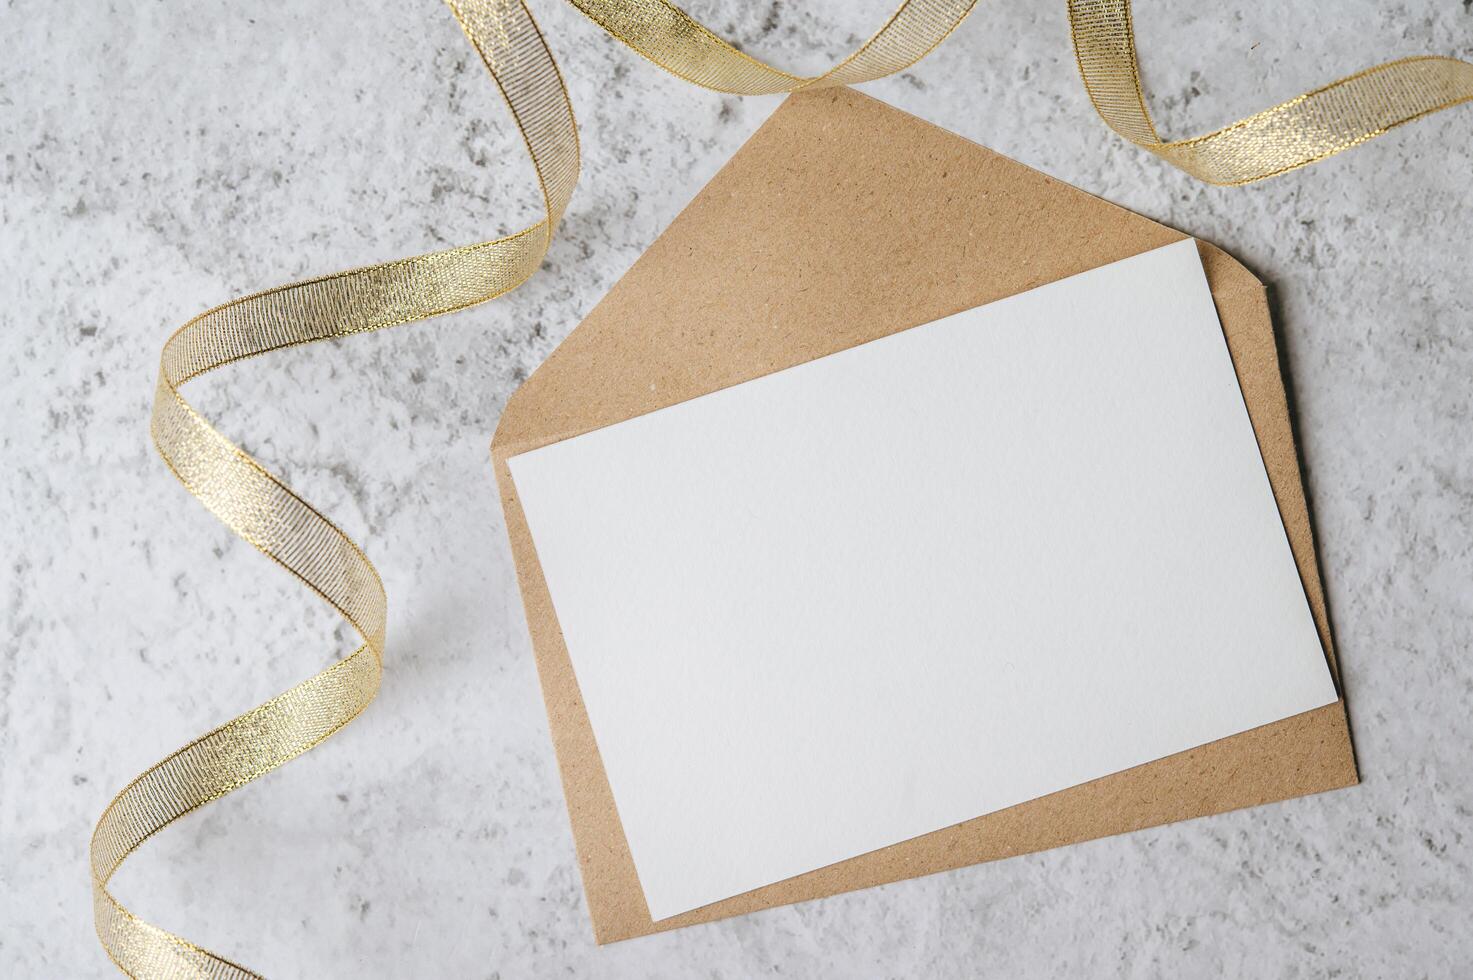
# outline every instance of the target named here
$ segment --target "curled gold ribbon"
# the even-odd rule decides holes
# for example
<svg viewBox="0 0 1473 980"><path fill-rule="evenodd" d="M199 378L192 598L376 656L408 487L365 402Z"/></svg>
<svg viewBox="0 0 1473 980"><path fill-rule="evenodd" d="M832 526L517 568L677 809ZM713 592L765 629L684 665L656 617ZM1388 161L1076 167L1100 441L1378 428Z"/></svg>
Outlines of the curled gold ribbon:
<svg viewBox="0 0 1473 980"><path fill-rule="evenodd" d="M663 0L568 0L611 35L652 62L680 78L712 90L739 95L779 94L805 89L862 83L906 69L926 56L948 36L971 11L979 0L905 0L872 37L828 71L812 77L799 76L769 66L736 49L676 6Z"/></svg>
<svg viewBox="0 0 1473 980"><path fill-rule="evenodd" d="M157 450L183 485L226 525L296 577L343 616L363 640L357 650L328 669L201 737L145 771L120 792L99 817L91 845L95 924L104 949L123 973L140 978L253 978L258 974L137 918L112 897L107 885L123 861L149 837L183 815L238 788L313 747L356 717L378 692L388 606L379 576L362 551L331 522L211 426L180 395L183 384L209 371L267 351L409 323L483 302L521 285L537 269L576 184L580 162L576 127L564 84L540 31L521 0L446 0L501 91L525 140L542 192L546 217L514 235L266 290L205 312L180 328L164 345L151 426ZM1128 0L1068 0L1071 31L1080 72L1092 105L1115 132L1206 182L1238 185L1304 166L1431 112L1473 99L1473 65L1450 58L1416 58L1382 64L1198 138L1169 142L1157 135L1141 90ZM870 39L824 74L804 78L769 66L737 50L666 0L569 0L583 13L646 58L692 83L723 92L759 95L862 82L905 69L939 45L970 12L978 0L906 0Z"/></svg>
<svg viewBox="0 0 1473 980"><path fill-rule="evenodd" d="M1078 68L1093 107L1116 133L1207 183L1235 186L1286 173L1366 142L1402 124L1473 99L1473 64L1447 57L1413 57L1381 64L1334 82L1202 136L1167 142L1158 135L1142 93L1129 0L1068 0L1068 12Z"/></svg>
<svg viewBox="0 0 1473 980"><path fill-rule="evenodd" d="M91 846L95 923L103 946L118 968L131 976L146 978L251 978L257 974L139 919L113 898L106 886L122 861L148 837L181 816L226 794L315 746L356 717L377 693L384 649L386 597L378 574L364 554L343 532L217 431L182 398L180 387L208 371L268 351L408 323L482 302L518 286L536 270L572 194L580 165L576 126L562 81L538 28L522 3L503 0L452 0L450 6L500 88L523 134L542 190L546 214L538 223L504 238L327 276L238 299L200 315L180 328L164 345L151 427L157 450L186 488L231 529L293 574L343 616L362 638L362 646L340 662L177 751L136 778L107 806L95 830Z"/></svg>

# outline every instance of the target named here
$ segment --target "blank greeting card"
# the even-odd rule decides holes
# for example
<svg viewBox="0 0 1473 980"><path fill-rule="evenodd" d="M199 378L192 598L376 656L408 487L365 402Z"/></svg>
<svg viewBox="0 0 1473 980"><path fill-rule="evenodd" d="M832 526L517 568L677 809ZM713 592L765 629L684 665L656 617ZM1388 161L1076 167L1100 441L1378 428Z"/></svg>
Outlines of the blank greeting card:
<svg viewBox="0 0 1473 980"><path fill-rule="evenodd" d="M1334 702L1336 694L1193 241L1184 241L510 458L509 464L651 915L656 920Z"/></svg>

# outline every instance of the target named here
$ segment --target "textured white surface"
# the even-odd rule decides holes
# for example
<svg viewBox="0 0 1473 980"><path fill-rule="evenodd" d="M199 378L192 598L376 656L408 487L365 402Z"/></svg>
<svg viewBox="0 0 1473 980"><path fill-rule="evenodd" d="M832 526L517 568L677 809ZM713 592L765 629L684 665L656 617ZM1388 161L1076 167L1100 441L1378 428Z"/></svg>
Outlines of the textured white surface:
<svg viewBox="0 0 1473 980"><path fill-rule="evenodd" d="M197 403L364 543L385 576L393 609L384 694L360 721L312 754L160 835L118 878L120 896L151 919L274 976L1139 976L1460 976L1473 956L1473 416L1473 108L1454 109L1313 168L1242 190L1206 188L1113 137L1090 111L1074 72L1061 1L990 0L929 61L870 92L1072 183L1224 246L1271 283L1363 778L1360 788L1112 839L607 947L593 946L487 456L488 436L508 395L776 104L697 91L647 66L563 4L535 4L569 80L583 131L586 175L541 276L507 299L433 323L262 358L192 388ZM439 4L67 4L11 0L0 11L6 54L0 61L0 603L0 975L32 977L108 976L91 931L85 849L92 822L115 790L160 755L318 668L349 643L328 614L188 498L152 453L145 430L158 348L171 329L206 305L294 278L510 230L536 213L520 146L489 83ZM1386 57L1434 51L1473 58L1473 12L1466 0L1184 6L1138 0L1146 83L1165 132L1199 132ZM780 64L817 69L880 22L885 1L754 4L701 0L691 9Z"/></svg>

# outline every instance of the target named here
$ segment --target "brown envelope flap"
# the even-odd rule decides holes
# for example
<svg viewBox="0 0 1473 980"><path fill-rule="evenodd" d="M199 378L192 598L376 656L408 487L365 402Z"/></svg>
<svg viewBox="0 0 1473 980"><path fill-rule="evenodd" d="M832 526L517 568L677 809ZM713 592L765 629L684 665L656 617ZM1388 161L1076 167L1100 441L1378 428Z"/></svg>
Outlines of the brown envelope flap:
<svg viewBox="0 0 1473 980"><path fill-rule="evenodd" d="M1357 780L1343 705L1333 705L850 860L657 923L651 922L506 462L512 455L754 378L1181 239L1183 234L1080 191L849 89L797 95L786 101L510 399L493 440L493 457L597 939L605 942L1139 828L1349 785ZM1202 244L1204 265L1316 621L1329 651L1329 631L1264 286L1222 250Z"/></svg>

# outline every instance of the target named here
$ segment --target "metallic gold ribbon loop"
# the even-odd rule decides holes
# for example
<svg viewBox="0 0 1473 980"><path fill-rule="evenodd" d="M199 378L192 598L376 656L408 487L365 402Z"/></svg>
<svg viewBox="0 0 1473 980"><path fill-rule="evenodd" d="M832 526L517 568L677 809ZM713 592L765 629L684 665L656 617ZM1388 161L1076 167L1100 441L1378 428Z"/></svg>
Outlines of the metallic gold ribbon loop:
<svg viewBox="0 0 1473 980"><path fill-rule="evenodd" d="M386 620L386 596L374 566L343 532L217 431L182 398L180 386L208 371L272 350L407 323L485 301L518 286L537 269L577 181L579 157L575 123L561 78L534 21L521 3L504 0L456 0L451 8L497 82L526 141L544 197L546 218L505 238L341 273L256 294L206 312L180 328L164 345L152 421L154 444L177 477L223 523L300 579L346 619L364 640L361 647L340 662L179 750L135 779L107 806L95 830L91 846L95 923L103 946L117 966L132 977L256 977L245 968L136 918L112 897L106 886L124 859L146 839L181 816L249 782L311 748L352 720L375 697L380 679Z"/></svg>
<svg viewBox="0 0 1473 980"><path fill-rule="evenodd" d="M668 72L703 87L732 94L759 95L866 82L906 69L926 56L961 23L979 0L906 0L870 39L828 71L816 76L802 77L771 67L743 53L666 0L568 0L573 5L617 39Z"/></svg>
<svg viewBox="0 0 1473 980"><path fill-rule="evenodd" d="M379 576L363 552L332 523L216 430L181 397L181 386L208 371L272 350L408 323L482 302L517 287L537 270L577 182L579 155L576 126L562 79L541 35L521 0L446 0L501 91L525 140L545 201L544 219L506 238L396 261L268 290L212 309L184 325L164 345L152 419L152 434L160 454L185 487L226 525L294 575L344 617L362 637L362 646L333 666L196 740L144 772L117 795L100 817L91 845L95 922L104 949L120 969L135 978L252 978L257 974L135 917L109 894L108 883L127 856L159 829L303 753L351 721L376 695L381 674L387 603ZM1158 136L1141 91L1128 0L1068 0L1071 31L1085 89L1099 114L1122 136L1205 181L1236 185L1294 169L1379 135L1392 127L1473 97L1473 66L1450 58L1407 59L1370 69L1201 137L1168 143ZM966 17L978 0L906 0L869 40L825 73L807 78L770 67L736 49L665 0L569 0L604 29L664 69L704 87L738 94L764 94L860 82L900 71L924 57Z"/></svg>
<svg viewBox="0 0 1473 980"><path fill-rule="evenodd" d="M1473 64L1446 57L1416 57L1385 63L1334 82L1205 135L1178 141L1164 141L1157 133L1142 92L1129 0L1069 0L1068 10L1077 64L1091 103L1108 125L1120 135L1203 181L1221 185L1241 185L1294 170L1370 140L1399 125L1473 99Z"/></svg>

